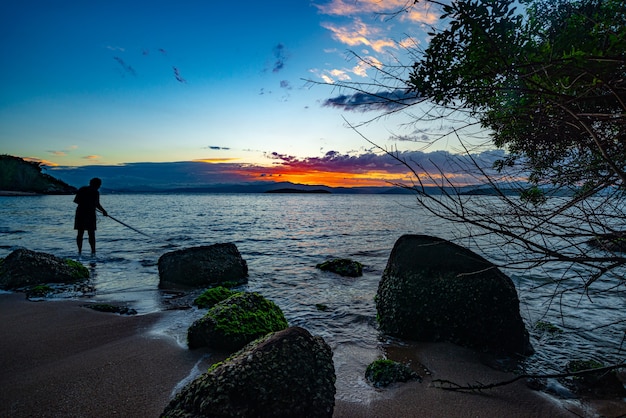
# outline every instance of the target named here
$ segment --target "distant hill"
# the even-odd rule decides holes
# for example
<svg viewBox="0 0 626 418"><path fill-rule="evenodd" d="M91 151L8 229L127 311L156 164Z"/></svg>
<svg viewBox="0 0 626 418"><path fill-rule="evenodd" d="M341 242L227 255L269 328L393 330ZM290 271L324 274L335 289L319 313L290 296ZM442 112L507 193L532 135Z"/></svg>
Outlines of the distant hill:
<svg viewBox="0 0 626 418"><path fill-rule="evenodd" d="M46 194L71 194L76 192L76 188L43 172L40 163L27 161L21 158L8 155L0 155L0 191L19 192Z"/></svg>
<svg viewBox="0 0 626 418"><path fill-rule="evenodd" d="M268 190L264 193L274 193L278 194L282 193L289 194L297 193L312 194L330 194L331 192L330 190L326 190L318 189L307 190L292 188L282 188L278 189Z"/></svg>

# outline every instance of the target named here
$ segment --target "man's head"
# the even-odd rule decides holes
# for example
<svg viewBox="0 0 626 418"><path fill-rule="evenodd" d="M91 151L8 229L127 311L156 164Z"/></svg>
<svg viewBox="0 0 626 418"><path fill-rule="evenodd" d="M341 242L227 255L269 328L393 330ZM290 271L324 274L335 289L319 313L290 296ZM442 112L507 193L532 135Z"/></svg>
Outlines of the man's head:
<svg viewBox="0 0 626 418"><path fill-rule="evenodd" d="M96 188L96 189L100 187L102 183L101 179L99 178L92 178L89 183L90 186Z"/></svg>

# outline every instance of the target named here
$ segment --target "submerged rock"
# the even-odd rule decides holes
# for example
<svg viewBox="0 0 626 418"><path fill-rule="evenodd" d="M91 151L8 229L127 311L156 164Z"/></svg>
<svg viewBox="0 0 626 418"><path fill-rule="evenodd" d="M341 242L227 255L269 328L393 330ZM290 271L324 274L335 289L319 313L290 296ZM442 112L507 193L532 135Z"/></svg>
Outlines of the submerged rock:
<svg viewBox="0 0 626 418"><path fill-rule="evenodd" d="M205 316L195 321L188 330L188 345L190 349L206 346L217 349L231 351L238 350L248 343L269 333L287 328L288 324L281 309L276 304L257 293L242 292L234 295L214 305Z"/></svg>
<svg viewBox="0 0 626 418"><path fill-rule="evenodd" d="M67 259L62 259L53 255L41 252L37 252L25 249L18 249L9 254L5 259L0 259L0 289L9 290L49 283L75 283L89 278L89 270L79 262Z"/></svg>
<svg viewBox="0 0 626 418"><path fill-rule="evenodd" d="M329 271L333 272L342 276L355 277L362 276L362 264L358 262L348 259L334 259L316 265L316 268L320 269L324 271Z"/></svg>
<svg viewBox="0 0 626 418"><path fill-rule="evenodd" d="M513 282L493 264L468 249L439 238L421 235L404 235L397 240L390 256L376 295L377 315L381 331L391 336L418 341L447 341L465 346L488 349L495 352L510 354L532 354L529 337L519 310L519 301Z"/></svg>
<svg viewBox="0 0 626 418"><path fill-rule="evenodd" d="M366 379L376 387L385 387L392 383L399 382L406 382L410 380L421 380L421 377L407 365L386 359L379 359L369 364L366 369L365 375Z"/></svg>
<svg viewBox="0 0 626 418"><path fill-rule="evenodd" d="M214 287L226 282L231 282L236 285L247 283L248 266L246 262L242 257L234 243L221 243L208 246L200 246L175 251L164 254L158 259L159 283L159 288L183 288Z"/></svg>
<svg viewBox="0 0 626 418"><path fill-rule="evenodd" d="M303 328L293 327L274 333L252 343L225 361L212 366L209 370L184 388L167 406L161 416L170 418L187 417L332 417L334 408L336 379L331 349L321 337L313 336Z"/></svg>

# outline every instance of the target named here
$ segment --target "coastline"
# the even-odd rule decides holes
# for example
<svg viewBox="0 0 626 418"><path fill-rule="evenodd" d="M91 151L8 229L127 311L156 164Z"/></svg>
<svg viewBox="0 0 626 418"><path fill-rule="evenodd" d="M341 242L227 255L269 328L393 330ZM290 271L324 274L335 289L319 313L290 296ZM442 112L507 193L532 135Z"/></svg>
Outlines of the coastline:
<svg viewBox="0 0 626 418"><path fill-rule="evenodd" d="M63 417L111 416L158 417L179 385L195 369L206 370L212 362L205 351L181 348L172 338L154 335L150 331L164 313L133 316L123 316L95 311L82 307L82 301L54 301L32 302L18 294L0 294L0 353L0 416L23 417ZM432 379L446 379L460 383L495 382L509 379L512 374L494 370L483 364L477 353L451 344L429 343L389 349L387 355L393 359L422 365L431 372L420 382L409 382L374 391L368 402L337 401L333 416L337 418L376 417L503 417L550 417L596 416L589 407L572 400L566 405L528 387L522 381L480 393L449 392L432 386ZM623 403L605 404L600 413L604 416L618 417Z"/></svg>

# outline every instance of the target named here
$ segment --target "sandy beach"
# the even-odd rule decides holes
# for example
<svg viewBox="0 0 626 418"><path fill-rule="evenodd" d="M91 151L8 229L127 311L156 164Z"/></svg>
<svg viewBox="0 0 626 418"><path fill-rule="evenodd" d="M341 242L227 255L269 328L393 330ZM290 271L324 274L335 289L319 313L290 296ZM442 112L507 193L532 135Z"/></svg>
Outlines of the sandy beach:
<svg viewBox="0 0 626 418"><path fill-rule="evenodd" d="M0 417L158 417L169 400L178 384L187 377L197 364L202 371L211 364L205 352L187 350L172 339L150 333L151 326L159 319L159 315L124 316L98 312L83 307L80 301L57 301L29 302L20 294L2 294L0 298L0 353ZM476 353L450 344L421 344L391 353L392 358L424 365L432 373L421 382L399 384L379 391L367 402L337 401L334 417L549 417L598 416L617 417L626 413L626 404L616 401L580 405L580 401L558 402L542 393L531 390L523 381L479 394L444 391L431 385L432 379L446 379L462 383L505 381L512 376L485 366Z"/></svg>

